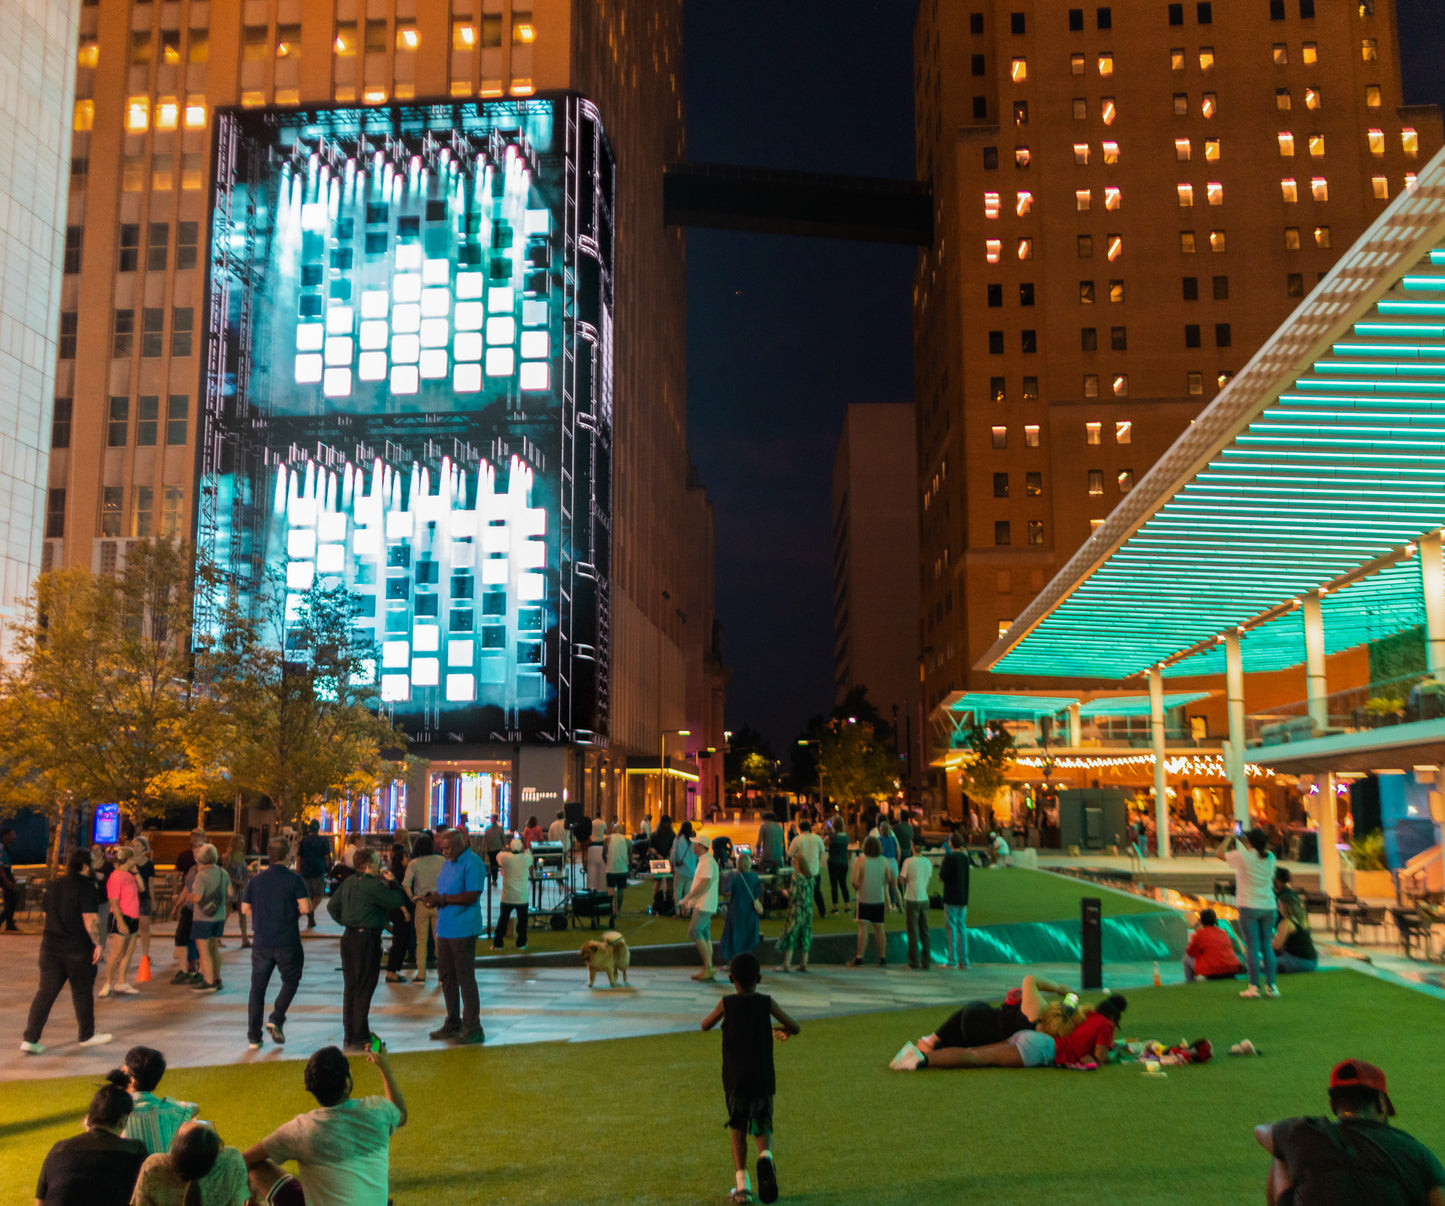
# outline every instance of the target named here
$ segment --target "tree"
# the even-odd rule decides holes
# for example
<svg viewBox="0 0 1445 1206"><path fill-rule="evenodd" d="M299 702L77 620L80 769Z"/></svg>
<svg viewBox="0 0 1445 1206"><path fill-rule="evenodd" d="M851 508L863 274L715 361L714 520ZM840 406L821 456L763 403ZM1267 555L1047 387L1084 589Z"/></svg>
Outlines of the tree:
<svg viewBox="0 0 1445 1206"><path fill-rule="evenodd" d="M820 742L821 792L837 801L856 803L866 800L879 800L892 794L896 789L898 771L891 751L879 741L873 724L864 721L845 719L832 721Z"/></svg>
<svg viewBox="0 0 1445 1206"><path fill-rule="evenodd" d="M991 805L998 792L1006 782L1007 771L1013 765L1015 746L1012 733L997 721L990 721L985 724L972 724L964 728L962 744L965 750L961 772L972 795Z"/></svg>
<svg viewBox="0 0 1445 1206"><path fill-rule="evenodd" d="M776 760L771 746L758 730L745 724L731 734L724 760L725 779L730 789L741 795L751 788L762 792L776 785Z"/></svg>

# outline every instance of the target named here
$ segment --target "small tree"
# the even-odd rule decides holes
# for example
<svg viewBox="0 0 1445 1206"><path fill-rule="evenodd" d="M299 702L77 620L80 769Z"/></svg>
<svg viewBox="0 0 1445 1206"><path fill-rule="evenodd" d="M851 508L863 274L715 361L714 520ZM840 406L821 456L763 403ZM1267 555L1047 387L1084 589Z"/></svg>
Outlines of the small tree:
<svg viewBox="0 0 1445 1206"><path fill-rule="evenodd" d="M892 753L879 741L872 723L844 719L832 721L821 740L819 764L822 794L850 803L887 798L895 789L898 772Z"/></svg>
<svg viewBox="0 0 1445 1206"><path fill-rule="evenodd" d="M999 790L1005 785L1007 772L1014 762L1015 745L1012 733L997 721L966 726L963 735L964 756L962 774L972 794L987 802L990 807Z"/></svg>

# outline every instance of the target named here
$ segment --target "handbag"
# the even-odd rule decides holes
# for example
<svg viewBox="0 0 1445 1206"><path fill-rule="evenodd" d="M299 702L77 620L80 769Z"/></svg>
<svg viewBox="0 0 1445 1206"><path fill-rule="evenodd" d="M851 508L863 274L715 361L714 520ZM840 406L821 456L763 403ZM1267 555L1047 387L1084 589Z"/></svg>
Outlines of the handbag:
<svg viewBox="0 0 1445 1206"><path fill-rule="evenodd" d="M746 881L740 873L737 878L737 883L741 885L749 895L755 913L761 916L764 910L762 904L752 892Z"/></svg>

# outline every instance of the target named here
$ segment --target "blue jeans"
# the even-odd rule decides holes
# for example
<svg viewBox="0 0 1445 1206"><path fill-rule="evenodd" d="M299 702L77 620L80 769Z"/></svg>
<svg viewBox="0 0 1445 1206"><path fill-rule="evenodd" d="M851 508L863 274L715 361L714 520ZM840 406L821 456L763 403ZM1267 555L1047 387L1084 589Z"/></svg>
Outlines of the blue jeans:
<svg viewBox="0 0 1445 1206"><path fill-rule="evenodd" d="M1312 972L1317 969L1317 960L1306 960L1295 956L1286 951L1277 952L1275 957L1278 974L1290 974Z"/></svg>
<svg viewBox="0 0 1445 1206"><path fill-rule="evenodd" d="M1239 911L1239 922L1246 953L1246 963L1250 985L1257 987L1260 979L1260 963L1262 954L1265 983L1270 986L1274 986L1276 974L1275 954L1272 948L1272 924L1275 914L1274 909L1256 909L1241 907Z"/></svg>
<svg viewBox="0 0 1445 1206"><path fill-rule="evenodd" d="M944 905L946 925L947 959L950 964L966 968L969 964L968 953L967 906Z"/></svg>

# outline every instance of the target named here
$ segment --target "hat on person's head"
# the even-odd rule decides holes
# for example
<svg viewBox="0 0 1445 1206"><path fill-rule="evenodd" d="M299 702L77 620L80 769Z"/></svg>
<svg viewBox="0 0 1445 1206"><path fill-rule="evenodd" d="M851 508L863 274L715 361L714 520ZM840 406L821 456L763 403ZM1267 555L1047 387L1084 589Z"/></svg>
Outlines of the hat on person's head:
<svg viewBox="0 0 1445 1206"><path fill-rule="evenodd" d="M1378 1092L1382 1098L1386 1114L1393 1116L1396 1112L1388 1095L1386 1076L1377 1066L1354 1059L1340 1062L1332 1069L1329 1085L1330 1091L1345 1088L1363 1088Z"/></svg>
<svg viewBox="0 0 1445 1206"><path fill-rule="evenodd" d="M710 841L699 830L692 835L692 843L695 845L710 846Z"/></svg>

